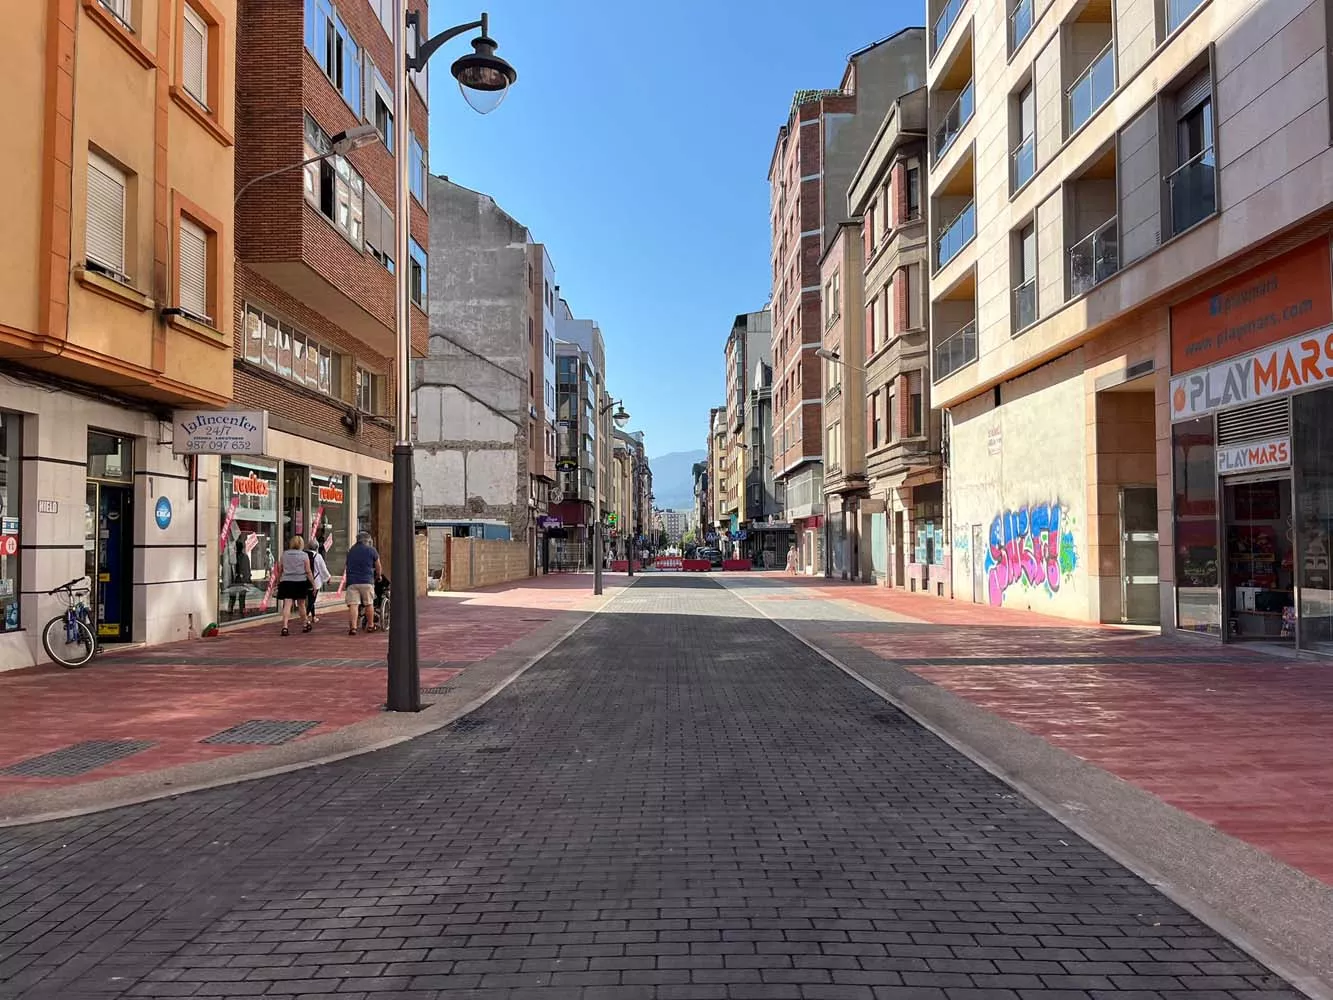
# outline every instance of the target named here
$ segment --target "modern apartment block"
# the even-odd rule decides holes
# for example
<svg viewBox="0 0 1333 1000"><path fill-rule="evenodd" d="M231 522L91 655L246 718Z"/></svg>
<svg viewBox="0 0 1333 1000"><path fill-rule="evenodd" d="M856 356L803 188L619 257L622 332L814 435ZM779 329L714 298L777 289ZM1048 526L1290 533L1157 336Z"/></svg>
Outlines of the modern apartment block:
<svg viewBox="0 0 1333 1000"><path fill-rule="evenodd" d="M774 414L773 457L778 488L797 541L801 571L824 573L823 513L824 435L821 363L815 352L821 346L823 325L819 260L847 216L846 190L887 110L897 97L920 86L925 74L925 30L910 27L851 55L839 86L832 90L801 90L794 96L787 121L778 132L768 171L771 195Z"/></svg>
<svg viewBox="0 0 1333 1000"><path fill-rule="evenodd" d="M595 524L610 510L612 441L610 409L605 384L605 344L597 321L576 318L555 288L556 419L556 482L550 504L551 515L561 521L555 537L557 561L567 565L591 565Z"/></svg>
<svg viewBox="0 0 1333 1000"><path fill-rule="evenodd" d="M234 0L29 0L6 6L7 51L0 74L9 97L0 116L6 143L0 170L7 193L0 238L0 670L44 661L42 626L65 606L46 592L77 577L91 577L90 600L102 643L156 643L183 638L212 619L217 590L217 460L172 455L173 411L226 406L233 393L232 221L237 9Z"/></svg>
<svg viewBox="0 0 1333 1000"><path fill-rule="evenodd" d="M533 570L538 561L538 517L546 515L549 486L554 482L554 377L555 357L553 268L542 244L532 243L529 231L487 196L437 176L428 178L433 255L430 278L430 335L427 359L417 362L414 389L417 419L416 475L421 495L421 517L428 523L454 532L527 541Z"/></svg>
<svg viewBox="0 0 1333 1000"><path fill-rule="evenodd" d="M613 455L613 480L610 508L615 514L615 522L607 533L608 546L614 559L626 559L634 548L634 539L642 537L651 487L644 488L645 481L651 483L643 431L630 432L618 428L614 430Z"/></svg>
<svg viewBox="0 0 1333 1000"><path fill-rule="evenodd" d="M927 167L926 90L922 88L901 97L889 110L848 190L848 208L855 221L841 235L842 251L826 254L823 273L826 308L825 347L843 360L826 364L826 424L842 474L825 473L831 537L845 538L841 553L834 547L835 572L840 554L846 576L939 596L951 596L949 555L943 543L943 503L940 417L930 409L930 363L927 321L929 254L923 195Z"/></svg>
<svg viewBox="0 0 1333 1000"><path fill-rule="evenodd" d="M1111 4L1054 0L953 0L938 3L930 64L933 402L948 412L947 504L955 596L1093 621L1152 622L1229 641L1260 639L1327 651L1333 632L1328 540L1333 529L1333 492L1328 491L1333 392L1321 387L1333 365L1329 246L1333 198L1327 8L1322 2L1143 0Z"/></svg>
<svg viewBox="0 0 1333 1000"><path fill-rule="evenodd" d="M395 269L409 270L411 342L415 356L425 355L429 290L425 81L410 84L411 149L411 200L409 260L394 260L394 172L392 4L354 0L240 0L237 25L236 186L255 180L236 205L235 327L235 406L269 413L266 454L227 457L222 460L219 529L222 547L219 605L223 620L253 614L267 605L273 563L292 535L303 535L322 548L335 580L341 575L348 545L359 528L373 533L387 557L389 547L391 456L394 433ZM331 148L331 136L365 123L378 128L381 141L291 170Z"/></svg>
<svg viewBox="0 0 1333 1000"><path fill-rule="evenodd" d="M772 429L771 398L773 376L771 310L738 314L723 348L726 378L727 473L728 491L723 515L735 557L751 560L755 565L783 565L790 534L787 524L779 521L781 512L776 502L771 454Z"/></svg>

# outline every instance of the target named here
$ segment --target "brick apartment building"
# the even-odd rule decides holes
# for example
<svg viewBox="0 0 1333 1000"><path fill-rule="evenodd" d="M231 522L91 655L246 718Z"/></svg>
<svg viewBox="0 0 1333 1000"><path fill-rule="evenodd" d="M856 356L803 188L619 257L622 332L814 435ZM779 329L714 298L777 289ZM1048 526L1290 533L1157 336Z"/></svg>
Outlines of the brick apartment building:
<svg viewBox="0 0 1333 1000"><path fill-rule="evenodd" d="M388 555L394 386L394 267L409 267L413 302L411 319L413 354L425 354L429 229L425 201L427 112L424 80L413 81L410 99L412 180L411 247L409 261L394 261L393 55L392 3L375 0L241 0L237 14L236 188L267 171L290 166L329 148L330 136L365 122L376 125L382 141L257 183L236 208L235 407L269 411L268 455L225 459L221 470L219 611L222 621L255 613L263 603L273 561L293 533L317 539L337 581L349 542L359 528L370 530Z"/></svg>
<svg viewBox="0 0 1333 1000"><path fill-rule="evenodd" d="M925 41L923 28L908 28L850 55L839 88L831 90L800 90L794 96L787 122L779 129L770 164L772 254L773 460L778 492L798 547L798 567L805 573L825 572L823 469L823 390L820 359L816 355L824 331L819 262L847 215L847 188L888 108L899 95L920 87L925 75Z"/></svg>

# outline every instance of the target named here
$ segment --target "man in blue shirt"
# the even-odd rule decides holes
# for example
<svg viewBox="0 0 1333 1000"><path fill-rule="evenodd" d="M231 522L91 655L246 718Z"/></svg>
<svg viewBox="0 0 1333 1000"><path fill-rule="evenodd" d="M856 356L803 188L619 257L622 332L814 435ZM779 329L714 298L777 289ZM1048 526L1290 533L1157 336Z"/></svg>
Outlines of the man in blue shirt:
<svg viewBox="0 0 1333 1000"><path fill-rule="evenodd" d="M379 554L371 543L371 535L362 530L357 536L356 542L348 551L345 564L346 580L346 602L349 614L349 635L357 635L358 607L367 608L368 631L375 631L373 606L375 599L375 584L383 572Z"/></svg>

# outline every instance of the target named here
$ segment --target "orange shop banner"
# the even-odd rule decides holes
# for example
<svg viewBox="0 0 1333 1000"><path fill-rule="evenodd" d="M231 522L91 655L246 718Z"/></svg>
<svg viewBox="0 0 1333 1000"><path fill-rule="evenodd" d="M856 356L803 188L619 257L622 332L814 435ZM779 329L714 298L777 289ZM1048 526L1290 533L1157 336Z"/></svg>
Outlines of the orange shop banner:
<svg viewBox="0 0 1333 1000"><path fill-rule="evenodd" d="M1333 385L1333 326L1291 339L1196 371L1172 377L1170 385L1171 417L1173 422L1187 420L1216 411L1325 385Z"/></svg>
<svg viewBox="0 0 1333 1000"><path fill-rule="evenodd" d="M1303 333L1333 324L1333 284L1330 277L1330 250L1327 238L1321 238L1263 264L1170 309L1171 355L1173 375L1205 367Z"/></svg>

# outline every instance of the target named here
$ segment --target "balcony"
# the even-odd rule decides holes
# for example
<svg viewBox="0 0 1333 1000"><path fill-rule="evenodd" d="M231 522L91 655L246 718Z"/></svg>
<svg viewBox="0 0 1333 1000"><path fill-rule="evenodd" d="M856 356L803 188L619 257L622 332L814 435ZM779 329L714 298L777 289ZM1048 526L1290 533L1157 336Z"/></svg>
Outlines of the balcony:
<svg viewBox="0 0 1333 1000"><path fill-rule="evenodd" d="M1166 28L1168 34L1180 26L1201 4L1204 0L1167 0L1166 9Z"/></svg>
<svg viewBox="0 0 1333 1000"><path fill-rule="evenodd" d="M1035 134L1028 134L1011 153L1013 180L1013 189L1016 190L1024 185L1035 173Z"/></svg>
<svg viewBox="0 0 1333 1000"><path fill-rule="evenodd" d="M1025 329L1033 324L1037 318L1037 287L1035 277L1028 279L1013 289L1013 328L1016 333Z"/></svg>
<svg viewBox="0 0 1333 1000"><path fill-rule="evenodd" d="M936 19L932 35L933 45L933 52L938 51L947 37L951 28L958 18L966 0L947 0L938 18Z"/></svg>
<svg viewBox="0 0 1333 1000"><path fill-rule="evenodd" d="M975 108L973 83L969 81L945 114L935 134L934 152L936 161L943 157L973 115Z"/></svg>
<svg viewBox="0 0 1333 1000"><path fill-rule="evenodd" d="M1031 31L1034 21L1032 0L1018 0L1010 14L1009 19L1010 53L1016 51Z"/></svg>
<svg viewBox="0 0 1333 1000"><path fill-rule="evenodd" d="M943 228L936 242L936 269L945 267L969 243L975 238L976 230L975 201L969 201L965 207Z"/></svg>
<svg viewBox="0 0 1333 1000"><path fill-rule="evenodd" d="M1084 294L1119 270L1118 227L1116 217L1112 217L1074 245L1068 250L1069 272L1069 297L1074 298Z"/></svg>
<svg viewBox="0 0 1333 1000"><path fill-rule="evenodd" d="M1215 213L1216 208L1215 161L1213 146L1209 146L1179 167L1166 178L1173 236L1182 233Z"/></svg>
<svg viewBox="0 0 1333 1000"><path fill-rule="evenodd" d="M976 321L972 321L948 336L936 343L933 354L933 380L938 382L978 359Z"/></svg>
<svg viewBox="0 0 1333 1000"><path fill-rule="evenodd" d="M1107 44L1069 88L1067 94L1067 134L1071 135L1083 126L1110 97L1115 87L1114 40Z"/></svg>

